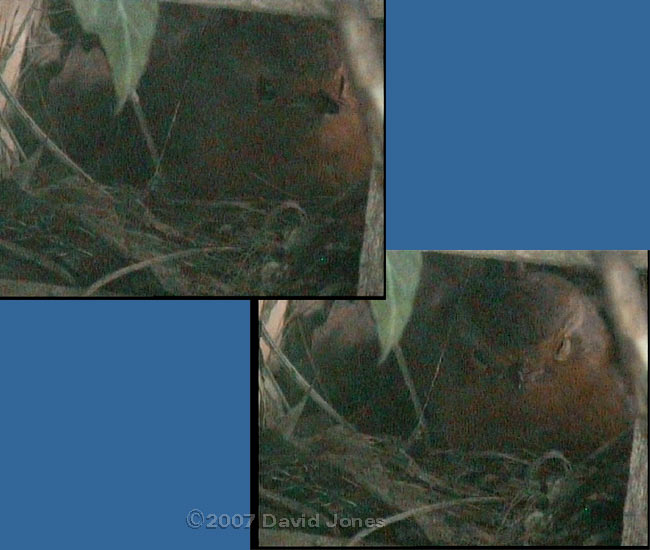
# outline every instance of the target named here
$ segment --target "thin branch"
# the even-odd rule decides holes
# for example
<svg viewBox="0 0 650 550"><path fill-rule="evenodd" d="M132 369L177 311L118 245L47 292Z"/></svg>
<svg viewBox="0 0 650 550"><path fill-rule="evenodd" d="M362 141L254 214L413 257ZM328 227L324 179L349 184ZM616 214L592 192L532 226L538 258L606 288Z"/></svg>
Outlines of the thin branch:
<svg viewBox="0 0 650 550"><path fill-rule="evenodd" d="M358 0L334 3L340 32L343 40L346 62L362 107L373 152L373 161L368 192L363 242L360 258L358 296L381 296L384 292L385 259L384 172L384 69L381 49L364 3Z"/></svg>
<svg viewBox="0 0 650 550"><path fill-rule="evenodd" d="M331 0L161 0L166 3L185 4L201 6L238 9L238 10L302 16L310 16L331 17ZM363 0L372 18L384 18L384 0ZM334 0L338 3L343 0Z"/></svg>
<svg viewBox="0 0 650 550"><path fill-rule="evenodd" d="M642 296L636 271L632 267L626 256L620 252L609 251L593 255L594 259L600 265L611 314L617 334L623 362L633 382L636 396L637 414L634 431L627 491L623 514L623 531L621 545L626 546L648 547L648 454L647 435L648 425L647 410L648 374L648 344L646 300Z"/></svg>
<svg viewBox="0 0 650 550"><path fill-rule="evenodd" d="M510 261L526 262L559 266L597 267L591 251L585 250L458 250L454 251L448 250L431 251L432 252L488 259L496 259ZM628 250L622 252L636 268L643 268L647 269L648 265L647 251Z"/></svg>
<svg viewBox="0 0 650 550"><path fill-rule="evenodd" d="M83 177L89 182L97 185L97 182L79 166L62 150L53 141L40 127L23 107L6 85L0 76L0 91L15 110L18 117L20 117L40 142L55 156L66 166Z"/></svg>
<svg viewBox="0 0 650 550"><path fill-rule="evenodd" d="M600 264L610 312L618 335L618 341L623 357L623 361L630 377L634 384L635 393L637 398L637 412L642 424L647 427L648 360L648 340L647 313L639 286L637 274L624 254L620 252L609 251L594 254L595 260Z"/></svg>

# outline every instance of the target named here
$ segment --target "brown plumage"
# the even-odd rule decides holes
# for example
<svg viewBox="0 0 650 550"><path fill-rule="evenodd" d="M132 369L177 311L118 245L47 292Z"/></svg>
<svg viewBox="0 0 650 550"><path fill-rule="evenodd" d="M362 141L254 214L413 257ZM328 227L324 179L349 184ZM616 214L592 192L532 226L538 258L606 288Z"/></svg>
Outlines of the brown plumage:
<svg viewBox="0 0 650 550"><path fill-rule="evenodd" d="M574 456L583 456L629 428L631 417L630 396L617 367L612 337L592 301L577 287L560 276L548 273L513 273L477 269L468 283L465 276L428 266L415 301L415 310L400 342L422 404L427 403L426 412L435 446L481 451L486 450L530 449L536 451L557 449ZM373 432L408 433L416 424L403 381L392 358L386 363L377 365L378 345L366 304L334 306L326 324L314 333L312 352L320 369L320 379L339 410L347 412L363 429Z"/></svg>
<svg viewBox="0 0 650 550"><path fill-rule="evenodd" d="M321 20L219 10L177 9L167 6L162 14L147 71L140 84L139 95L159 149L164 151L163 164L170 192L204 196L263 196L280 199L293 198L306 200L343 194L349 186L369 178L371 154L358 102L346 74L334 24ZM71 49L60 73L50 82L50 99L57 136L75 158L104 180L145 180L151 175L152 165L128 105L118 119L113 118L114 100L109 68L99 45L85 52L80 43Z"/></svg>
<svg viewBox="0 0 650 550"><path fill-rule="evenodd" d="M452 328L450 348L435 386L435 402L439 428L448 445L475 449L500 449L512 446L537 449L552 448L578 453L588 452L625 430L629 423L625 388L613 365L614 356L612 338L592 302L576 287L561 277L546 273L531 273L508 278L500 277L475 281L463 294L455 311L456 326Z"/></svg>

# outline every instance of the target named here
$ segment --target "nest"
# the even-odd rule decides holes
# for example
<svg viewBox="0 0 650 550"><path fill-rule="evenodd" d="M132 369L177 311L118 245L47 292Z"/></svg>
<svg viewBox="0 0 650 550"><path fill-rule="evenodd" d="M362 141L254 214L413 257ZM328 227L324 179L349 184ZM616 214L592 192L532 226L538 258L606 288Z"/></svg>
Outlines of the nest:
<svg viewBox="0 0 650 550"><path fill-rule="evenodd" d="M148 71L141 82L142 108L134 97L117 117L107 66L96 38L81 31L67 0L50 0L49 15L30 31L28 54L23 61L6 121L15 158L4 160L0 189L3 211L0 221L0 253L3 257L1 278L3 295L51 295L171 296L178 295L239 296L276 294L309 295L356 294L367 182L349 186L343 193L314 193L298 198L274 191L270 181L261 181L253 168L221 166L224 173L214 170L214 188L232 186L228 170L239 176L246 171L247 182L236 181L238 191L217 197L200 186L212 185L211 181L196 182L196 174L209 181L213 173L203 166L202 151L194 151L196 123L194 101L202 106L215 85L191 59L205 59L205 50L215 39L203 31L213 23L217 10L163 4L157 38L154 42ZM260 96L261 110L275 98L276 90L267 84ZM178 126L175 117L181 102L187 112L185 125ZM278 15L248 16L254 21L275 21ZM170 78L171 73L189 75L185 81ZM279 55L290 55L292 42L287 37L287 47ZM147 147L153 134L156 142L151 152ZM286 161L287 171L301 160ZM252 152L256 143L241 143ZM246 114L232 112L228 121Z"/></svg>
<svg viewBox="0 0 650 550"><path fill-rule="evenodd" d="M620 545L631 436L628 432L577 462L557 451L535 452L520 448L509 452L472 452L433 446L428 438L419 438L415 426L403 426L403 436L365 433L355 427L353 417L344 418L317 392L319 375L310 369L310 335L321 320L327 301L298 301L286 316L283 302L267 302L261 316L263 326L261 366L259 437L259 544L275 546L447 546L456 545L519 546L578 545L597 546ZM376 402L366 404L369 409L378 410L388 404ZM350 364L351 379L357 366Z"/></svg>

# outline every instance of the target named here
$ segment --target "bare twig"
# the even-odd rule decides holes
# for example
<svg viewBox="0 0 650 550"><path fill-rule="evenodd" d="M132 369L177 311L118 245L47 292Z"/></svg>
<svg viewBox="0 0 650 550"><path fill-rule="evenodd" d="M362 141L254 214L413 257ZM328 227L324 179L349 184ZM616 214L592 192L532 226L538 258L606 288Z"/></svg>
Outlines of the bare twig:
<svg viewBox="0 0 650 550"><path fill-rule="evenodd" d="M281 364L294 378L302 390L307 391L316 404L337 422L353 429L348 422L335 411L311 386L302 376L291 362L281 350L267 330L264 324L260 324L261 335L264 340L273 350L276 354Z"/></svg>
<svg viewBox="0 0 650 550"><path fill-rule="evenodd" d="M370 177L363 243L360 260L360 271L358 296L382 296L384 291L385 255L384 230L385 226L384 209L384 71L380 48L376 38L364 3L359 0L351 0L333 3L345 49L347 63L364 112L373 151L373 165Z"/></svg>
<svg viewBox="0 0 650 550"><path fill-rule="evenodd" d="M5 279L0 279L0 294L3 298L12 297L79 297L83 296L84 288L56 285L36 282ZM110 297L125 297L125 296L113 293L103 292L99 292L95 296Z"/></svg>
<svg viewBox="0 0 650 550"><path fill-rule="evenodd" d="M15 110L18 115L42 144L60 160L65 165L91 183L96 184L98 183L79 166L62 150L55 144L26 111L5 84L1 77L0 79L0 91Z"/></svg>
<svg viewBox="0 0 650 550"><path fill-rule="evenodd" d="M141 105L138 93L135 90L131 93L129 98L140 128L155 167L160 166L160 157Z"/></svg>
<svg viewBox="0 0 650 550"><path fill-rule="evenodd" d="M600 263L611 314L614 321L626 369L634 385L637 402L637 411L643 425L647 426L648 359L648 345L647 312L645 308L645 301L642 297L637 278L637 274L626 257L620 252L609 251L595 254L596 261Z"/></svg>
<svg viewBox="0 0 650 550"><path fill-rule="evenodd" d="M232 247L223 247L221 248L209 247L204 248L190 249L154 257L130 265L115 271L103 277L94 283L85 291L84 296L90 296L95 294L102 287L130 273L138 271L149 267L153 265L202 253L208 253L218 251L231 251L236 249Z"/></svg>
<svg viewBox="0 0 650 550"><path fill-rule="evenodd" d="M66 282L72 285L76 284L74 277L65 269L49 259L44 255L32 251L21 246L2 239L0 239L0 248L3 248L17 257L36 264L60 277Z"/></svg>
<svg viewBox="0 0 650 550"><path fill-rule="evenodd" d="M594 255L601 268L610 310L615 326L624 364L634 384L637 408L637 417L635 423L628 484L625 504L622 541L623 546L632 546L647 547L648 541L648 453L647 438L648 344L646 300L642 299L636 271L632 267L628 258L620 252L609 251Z"/></svg>
<svg viewBox="0 0 650 550"><path fill-rule="evenodd" d="M0 80L3 90L15 91L18 87L19 78L21 73L20 69L27 46L28 41L33 29L37 28L42 15L41 0L33 0L30 4L25 0L13 0L0 2ZM0 95L0 175L8 175L24 154L18 144L16 139L7 122L5 116L6 107L9 99L6 92Z"/></svg>
<svg viewBox="0 0 650 550"><path fill-rule="evenodd" d="M434 252L487 259L489 258L509 261L526 262L559 266L573 266L596 267L592 252L587 250L459 250L453 251L445 250L433 251ZM647 251L628 250L622 252L636 268L648 268Z"/></svg>
<svg viewBox="0 0 650 550"><path fill-rule="evenodd" d="M212 7L229 8L245 11L265 12L289 15L331 17L330 0L161 0L164 2L180 4L187 4ZM384 0L363 0L372 18L384 18ZM340 3L343 0L335 0Z"/></svg>
<svg viewBox="0 0 650 550"><path fill-rule="evenodd" d="M361 530L350 539L347 546L357 546L361 540L376 531L387 526L418 515L422 515L437 511L460 506L477 504L482 503L499 503L505 500L501 497L469 497L465 498L454 499L433 504L422 506L404 511L389 517L382 518L382 522L370 527Z"/></svg>

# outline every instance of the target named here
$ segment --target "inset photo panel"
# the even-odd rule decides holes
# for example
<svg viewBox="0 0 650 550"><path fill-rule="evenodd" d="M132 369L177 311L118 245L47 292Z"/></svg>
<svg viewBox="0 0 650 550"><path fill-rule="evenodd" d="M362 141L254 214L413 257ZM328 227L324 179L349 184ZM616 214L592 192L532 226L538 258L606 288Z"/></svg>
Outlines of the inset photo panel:
<svg viewBox="0 0 650 550"><path fill-rule="evenodd" d="M618 545L629 526L622 515L643 512L635 505L644 486L642 453L647 423L647 327L648 251L533 250L387 251L386 300L265 300L258 303L257 427L252 426L253 449L252 509L257 512L257 530L251 534L253 546L429 546Z"/></svg>

